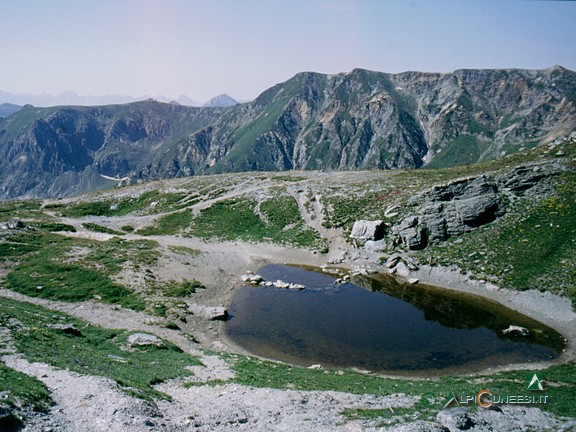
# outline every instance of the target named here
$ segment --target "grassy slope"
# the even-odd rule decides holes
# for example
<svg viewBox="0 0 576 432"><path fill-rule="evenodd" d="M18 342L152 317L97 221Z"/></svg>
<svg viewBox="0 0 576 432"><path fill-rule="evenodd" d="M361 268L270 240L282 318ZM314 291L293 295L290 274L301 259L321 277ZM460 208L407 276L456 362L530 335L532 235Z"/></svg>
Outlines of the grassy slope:
<svg viewBox="0 0 576 432"><path fill-rule="evenodd" d="M3 260L15 260L19 262L6 277L6 288L32 296L65 301L81 301L99 298L105 302L118 304L136 310L143 310L146 305L138 295L111 280L111 276L121 270L121 265L131 259L147 262L154 257L153 243L139 242L123 242L115 239L105 243L92 242L80 239L73 239L37 230L4 236L4 242L0 244L0 255ZM84 260L73 260L73 249L83 247L90 251Z"/></svg>
<svg viewBox="0 0 576 432"><path fill-rule="evenodd" d="M109 330L97 327L80 320L36 306L0 297L0 324L11 329L17 351L22 352L29 361L36 362L44 362L50 365L84 374L108 377L117 382L122 389L130 394L146 399L158 398L167 400L167 396L155 390L151 386L168 379L191 375L186 366L202 365L198 359L183 352L176 346L165 340L163 347L148 347L123 349L131 332L116 330ZM35 403L45 401L45 388L35 384L24 397ZM81 330L82 336L69 335L64 332L46 327L46 324L63 324L72 324ZM16 385L16 390L22 392L21 385Z"/></svg>
<svg viewBox="0 0 576 432"><path fill-rule="evenodd" d="M536 287L563 292L574 299L575 273L575 176L573 171L555 180L554 195L538 202L518 201L501 221L462 236L462 243L451 242L425 250L420 257L423 261L433 260L438 264L454 264L517 290ZM125 265L139 266L142 270L153 264L156 256L154 242L131 242L117 238L102 243L66 238L49 232L62 227L40 212L39 202L31 201L0 204L0 220L16 217L36 219L35 230L5 235L0 245L0 256L5 260L19 262L7 279L6 286L29 294L76 301L100 296L103 301L123 302L136 309L144 307L141 295L114 283L111 278ZM262 202L259 207L266 220L259 218L254 209L255 203L246 197L236 200L225 200L203 211L194 219L181 203L186 194L162 199L166 195L157 191L148 196L126 199L120 207L117 200L100 200L106 204L57 205L51 208L72 217L96 214L109 216L155 212L150 203L160 200L160 210L175 212L161 220L159 227L177 234L181 228L205 238L287 241L300 245L311 245L315 236L299 243L289 230L302 225L294 199L282 192ZM237 373L236 382L260 387L295 388L306 390L336 390L356 393L389 394L401 392L421 398L413 410L400 413L425 417L433 415L442 407L447 393L477 390L467 378L452 377L418 381L372 377L351 372L315 371L240 357L228 357ZM16 335L17 348L33 360L40 360L59 366L71 367L61 354L70 348L70 341L74 340L78 350L71 353L81 360L73 366L80 372L109 376L143 397L163 397L149 388L151 382L182 373L172 369L164 375L152 368L152 376L134 377L120 366L109 369L108 354L126 356L125 352L116 352L128 334L95 329L79 344L70 336L58 335L42 326L55 319L51 313L26 305L2 301L2 326L12 317L27 323ZM538 148L500 160L448 169L385 173L365 181L360 177L342 190L325 184L322 190L326 213L325 224L349 229L355 219L382 214L391 204L399 204L401 216L407 199L417 190L456 178L509 167L517 164L557 156L544 148ZM572 402L576 396L576 366L571 363L548 368L544 373L552 403L541 408L557 414L576 416ZM515 371L481 377L482 385L505 392L522 392L524 371ZM189 294L196 286L175 283L153 288L169 297ZM141 353L129 361L141 367L166 354L166 350ZM347 412L350 417L390 417L393 413L363 410ZM64 260L74 248L87 248L90 252L81 262ZM32 382L30 402L46 400L43 386ZM0 376L18 391L17 374L3 367ZM222 184L204 184L202 193L207 197L218 196ZM576 143L561 146L562 154L570 160L576 156ZM176 349L166 348L177 366L192 360L181 358ZM299 177L290 177L286 182L302 181ZM82 323L66 318L66 322ZM525 252L530 245L531 255ZM54 345L60 350L49 350Z"/></svg>

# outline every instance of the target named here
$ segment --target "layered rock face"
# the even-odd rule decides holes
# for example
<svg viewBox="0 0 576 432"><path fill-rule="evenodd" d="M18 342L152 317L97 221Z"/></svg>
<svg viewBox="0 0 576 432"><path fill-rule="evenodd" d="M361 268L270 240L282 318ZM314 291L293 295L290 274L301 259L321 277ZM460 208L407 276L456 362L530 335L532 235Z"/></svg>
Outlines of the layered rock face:
<svg viewBox="0 0 576 432"><path fill-rule="evenodd" d="M402 245L408 249L415 250L422 249L432 242L440 242L470 231L495 220L506 213L503 198L512 200L529 191L535 196L545 191L546 183L539 180L561 174L566 168L556 163L522 165L509 172L497 175L485 175L456 181L427 190L410 198L410 206L414 209L400 223L389 228L388 245L393 246Z"/></svg>
<svg viewBox="0 0 576 432"><path fill-rule="evenodd" d="M455 182L444 186L436 187L426 193L413 197L409 203L414 206L419 206L419 215L405 218L396 231L404 244L411 249L418 249L424 247L429 241L444 241L450 237L460 235L467 231L493 221L505 213L504 207L498 192L498 183L492 178L484 176L477 178Z"/></svg>
<svg viewBox="0 0 576 432"><path fill-rule="evenodd" d="M576 130L576 73L559 67L539 71L517 70L463 70L445 74L411 72L391 74L356 69L348 73L329 75L305 72L267 90L252 102L223 108L193 108L151 101L100 107L72 107L36 108L28 106L0 121L0 198L69 196L115 184L111 179L125 178L125 182L141 181L201 174L251 170L384 169L454 166L493 158L571 134ZM467 210L444 205L441 210L429 208L430 215L440 212L463 212Z"/></svg>

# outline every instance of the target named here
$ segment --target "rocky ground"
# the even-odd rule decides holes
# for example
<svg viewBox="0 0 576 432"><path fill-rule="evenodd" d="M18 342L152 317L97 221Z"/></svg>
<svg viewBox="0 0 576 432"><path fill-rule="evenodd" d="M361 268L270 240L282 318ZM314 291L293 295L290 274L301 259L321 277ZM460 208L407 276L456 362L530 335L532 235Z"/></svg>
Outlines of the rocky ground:
<svg viewBox="0 0 576 432"><path fill-rule="evenodd" d="M329 391L305 391L256 388L230 382L235 374L218 353L245 354L225 337L222 321L206 319L201 308L227 307L237 288L243 285L241 275L270 263L295 264L330 267L345 274L389 273L404 281L426 283L477 295L494 300L538 320L559 331L569 342L560 362L575 360L576 316L568 299L555 294L533 290L520 292L503 289L485 280L474 280L456 268L411 264L411 246L421 246L423 229L442 237L457 229L464 233L467 228L454 214L465 213L473 220L491 221L501 216L504 204L494 190L509 181L509 196L523 180L537 184L541 170L563 172L560 166L538 165L524 175L516 169L511 177L497 176L467 179L449 187L431 189L426 193L415 196L411 203L397 210L392 202L388 207L390 236L382 241L374 236L378 223L360 229L352 240L345 228L325 224L326 207L332 204L317 198L327 190L319 187L327 177L322 173L304 175L302 180L285 189L295 199L306 226L314 228L328 245L328 253L265 242L209 240L181 235L144 235L129 233L122 237L128 240L147 239L157 241L162 253L153 271L159 280L194 278L203 282L207 288L197 290L193 297L195 312L178 322L179 331L167 329L159 318L96 301L69 303L30 297L0 288L0 296L21 300L65 313L102 327L143 332L169 340L188 353L199 356L204 366L193 367L195 386L183 386L183 380L170 380L157 385L157 389L170 396L173 400L149 402L134 398L121 391L116 383L106 378L78 374L40 363L32 363L12 350L5 350L1 357L6 366L38 378L49 387L55 404L48 414L31 414L24 431L233 431L374 431L378 430L435 431L515 431L576 430L576 420L557 418L536 408L505 406L500 410L467 411L460 408L448 408L425 420L404 418L394 423L345 417L342 413L348 408L383 409L414 405L415 399L402 393L386 396L358 395ZM76 232L65 232L61 235L107 241L114 235L87 230L84 223L96 223L115 230L130 223L136 230L158 220L163 213L107 217L101 216L65 217L46 211L47 215L76 228ZM270 180L251 178L217 197L191 205L189 210L196 214L217 201L249 195L262 201L270 190ZM117 278L127 286L136 285L142 276L136 269L126 267ZM338 182L353 184L356 173L335 173ZM446 189L455 197L447 206L438 206ZM173 253L175 247L185 247L197 252L187 255ZM402 250L397 258L390 254L390 247ZM9 347L9 334L0 334ZM365 181L370 182L373 174L367 173ZM479 209L474 217L471 207ZM217 385L204 383L221 380ZM381 262L383 254L390 258ZM513 369L523 365L509 365Z"/></svg>
<svg viewBox="0 0 576 432"><path fill-rule="evenodd" d="M8 366L38 378L50 388L55 405L49 415L34 415L24 431L179 431L183 430L214 431L249 430L306 431L417 430L423 431L468 430L486 431L549 430L570 430L576 426L574 422L557 419L534 408L507 407L501 412L481 410L472 414L456 408L444 410L432 421L419 421L405 425L377 426L369 421L347 419L340 413L349 408L378 408L410 406L415 400L401 394L385 397L363 396L334 392L309 392L254 388L236 384L202 385L186 388L178 381L162 383L157 388L172 397L172 401L147 402L127 396L109 379L82 375L42 364L29 362L14 353L1 358ZM67 303L31 298L4 289L0 295L31 302L81 318L99 326L147 332L172 341L192 354L200 355L205 366L195 368L194 373L197 381L228 380L233 374L219 357L205 354L201 348L233 352L239 349L226 344L221 322L198 318L188 321L189 330L201 344L194 343L177 333L156 325L144 314L99 303ZM209 305L225 305L241 282L239 277L246 269L255 269L266 263L302 263L321 265L330 258L309 252L269 245L264 246L239 243L206 243L170 237L156 237L160 243L200 248L203 252L185 270L204 277L203 271L217 277L213 285L199 293L197 301ZM404 277L413 277L494 298L528 315L537 316L546 323L575 339L576 317L566 300L551 295L497 291L478 286L455 272L421 269L415 272L406 273ZM177 262L161 266L167 276L183 270ZM364 268L369 262L369 256L355 260L353 265L340 263L341 267ZM96 236L81 229L76 235ZM105 238L105 234L96 234L97 238ZM565 356L574 357L572 351Z"/></svg>

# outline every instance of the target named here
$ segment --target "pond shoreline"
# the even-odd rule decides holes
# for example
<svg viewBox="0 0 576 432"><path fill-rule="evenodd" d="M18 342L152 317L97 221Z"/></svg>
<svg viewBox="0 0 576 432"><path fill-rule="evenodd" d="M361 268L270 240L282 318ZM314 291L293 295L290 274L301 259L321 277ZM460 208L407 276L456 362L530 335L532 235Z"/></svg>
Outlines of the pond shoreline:
<svg viewBox="0 0 576 432"><path fill-rule="evenodd" d="M570 303L567 299L548 293L541 293L537 291L517 292L501 289L490 284L485 284L470 279L464 274L445 268L423 266L420 270L409 272L402 269L393 277L401 284L406 284L409 278L419 278L419 285L429 285L433 288L456 292L491 301L535 320L559 332L566 340L566 346L557 359L527 362L517 362L486 367L490 360L469 362L470 369L460 366L450 366L443 369L426 369L417 372L398 370L383 372L360 371L375 375L402 378L413 378L418 379L450 375L467 376L482 375L502 371L521 369L540 369L572 360L574 356L573 342L576 338L576 314L572 311ZM218 333L221 342L234 352L253 356L266 360L289 364L295 363L270 358L265 355L259 355L242 346L227 333L227 329L223 326ZM358 272L350 271L350 266L343 263L336 267L330 265L329 270L346 270L353 274ZM379 268L374 278L380 275L390 275L389 269ZM358 370L350 367L326 366L332 369L345 369ZM311 267L292 263L291 266L310 268ZM328 270L324 267L315 269L320 272ZM371 265L372 270L376 270L376 266Z"/></svg>
<svg viewBox="0 0 576 432"><path fill-rule="evenodd" d="M418 270L405 272L406 276L420 279L420 283L479 296L496 302L542 323L559 332L566 340L566 347L560 358L552 363L564 363L576 359L576 313L573 309L569 299L546 291L542 292L536 290L516 291L501 288L489 283L483 283L471 279L466 275L452 269L443 267L432 267L425 265Z"/></svg>

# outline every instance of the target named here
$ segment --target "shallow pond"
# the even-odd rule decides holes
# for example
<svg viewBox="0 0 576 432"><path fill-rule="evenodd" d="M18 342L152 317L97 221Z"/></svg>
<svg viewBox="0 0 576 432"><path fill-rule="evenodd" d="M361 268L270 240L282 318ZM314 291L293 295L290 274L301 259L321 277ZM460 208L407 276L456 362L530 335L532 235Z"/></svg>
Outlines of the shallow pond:
<svg viewBox="0 0 576 432"><path fill-rule="evenodd" d="M353 367L384 373L431 375L448 373L469 372L512 363L527 363L557 358L564 347L564 339L560 334L538 322L510 310L499 304L478 297L422 285L403 285L386 276L355 278L357 284L334 284L335 278L327 274L296 267L268 265L257 272L267 280L280 280L306 285L306 289L300 291L264 286L245 286L238 290L229 309L230 317L226 324L226 332L233 341L253 354L304 366L319 364L328 367ZM529 328L531 336L527 338L506 337L502 333L510 324Z"/></svg>

